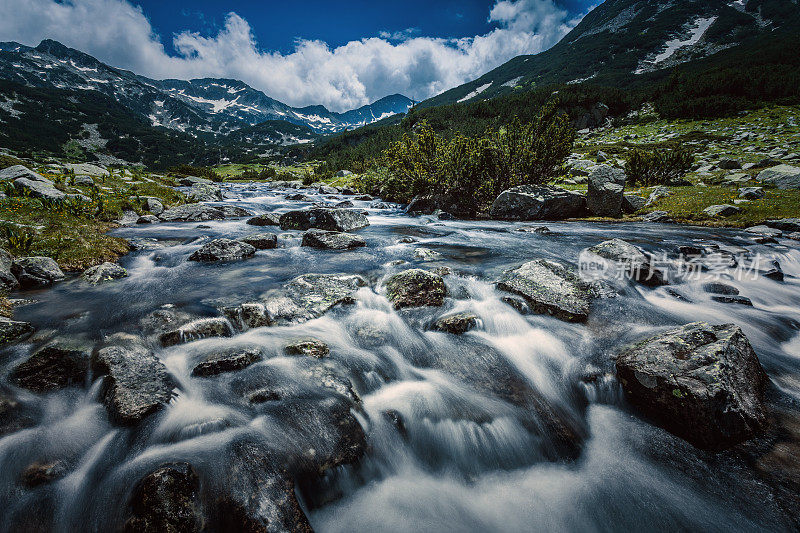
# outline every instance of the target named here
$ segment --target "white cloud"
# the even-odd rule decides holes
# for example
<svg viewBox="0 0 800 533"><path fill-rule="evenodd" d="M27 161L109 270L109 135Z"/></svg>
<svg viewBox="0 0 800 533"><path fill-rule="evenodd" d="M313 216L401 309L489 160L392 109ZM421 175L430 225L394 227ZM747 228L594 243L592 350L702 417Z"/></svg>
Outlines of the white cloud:
<svg viewBox="0 0 800 533"><path fill-rule="evenodd" d="M233 12L227 15L223 28L210 37L187 31L172 36L177 56L168 55L142 10L123 0L1 0L0 5L0 39L33 44L44 38L51 38L88 53L107 63L155 78L223 77L240 79L272 97L292 105L321 104L338 111L354 108L393 93L402 93L416 99L426 98L479 76L514 56L540 52L554 44L577 23L551 0L499 0L487 17L497 27L485 35L459 39L444 39L416 36L414 29L349 42L333 49L320 40L299 40L290 54L260 51L248 21Z"/></svg>

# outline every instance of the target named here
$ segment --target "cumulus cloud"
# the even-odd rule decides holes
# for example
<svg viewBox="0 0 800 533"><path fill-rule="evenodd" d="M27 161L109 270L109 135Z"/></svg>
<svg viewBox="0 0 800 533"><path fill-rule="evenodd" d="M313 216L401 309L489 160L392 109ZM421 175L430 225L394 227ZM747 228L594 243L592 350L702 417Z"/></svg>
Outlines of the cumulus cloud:
<svg viewBox="0 0 800 533"><path fill-rule="evenodd" d="M44 38L51 38L88 53L107 63L155 78L225 77L239 79L275 98L294 106L321 104L338 111L354 108L393 93L402 93L416 99L423 99L475 78L516 55L537 53L553 45L578 22L551 0L499 0L491 9L487 19L496 27L486 34L468 38L445 39L420 36L414 29L365 38L333 48L319 40L298 40L289 54L261 50L247 21L235 13L228 13L223 26L215 35L207 36L187 31L172 36L176 56L168 54L142 10L124 0L2 0L0 4L0 39L33 44Z"/></svg>

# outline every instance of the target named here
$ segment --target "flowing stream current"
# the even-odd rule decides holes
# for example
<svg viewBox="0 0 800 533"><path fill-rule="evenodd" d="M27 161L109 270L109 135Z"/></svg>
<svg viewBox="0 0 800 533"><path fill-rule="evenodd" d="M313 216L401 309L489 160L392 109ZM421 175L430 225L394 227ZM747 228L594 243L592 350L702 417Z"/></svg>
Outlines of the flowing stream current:
<svg viewBox="0 0 800 533"><path fill-rule="evenodd" d="M131 490L142 477L165 462L191 462L207 491L219 490L234 469L236 443L247 441L280 453L320 453L331 430L323 406L344 397L367 438L361 459L297 481L295 492L312 527L319 532L426 531L753 531L792 529L789 513L747 460L730 452L718 456L702 452L643 419L627 404L615 378L613 354L634 341L687 322L735 323L745 331L771 380L771 397L791 410L800 397L800 250L788 244L754 245L751 235L735 230L638 223L547 223L552 235L518 230L531 224L488 221L442 221L430 216L411 217L399 207L355 200L355 208L367 210L370 225L356 232L368 246L344 252L301 247L302 232L248 226L245 218L198 223L168 223L122 227L112 234L129 239L154 239L163 245L134 251L120 260L129 277L94 286L75 276L48 289L12 295L31 301L16 309L15 319L31 322L38 331L29 340L0 351L0 390L10 391L32 419L32 424L0 438L0 530L33 530L32 523L57 531L106 531L119 529L128 515ZM615 298L596 300L587 324L572 324L544 315L522 314L504 302L493 282L506 270L540 257L576 265L583 249L612 238L621 238L657 255L682 245L711 246L779 261L785 281L708 271L655 289L622 283ZM54 335L84 336L95 342L119 331L143 336L175 380L174 396L167 406L133 428L112 424L100 397L100 380L37 395L9 382L11 369ZM168 309L198 317L219 316L221 307L255 301L302 274L358 274L368 281L350 305L338 305L317 319L295 325L255 328L223 338L205 338L165 348L157 344L142 325L153 311ZM394 311L382 285L389 275L411 268L449 268L445 306ZM257 229L279 233L278 247L234 263L196 263L186 259L205 242L218 237L238 238ZM226 202L257 213L282 212L311 205L285 199L290 191L257 184L226 184ZM207 377L192 376L192 369L210 353L242 346L257 346L263 359L243 369ZM62 460L67 471L54 481L31 489L20 486L19 477L32 462ZM439 317L464 310L478 315L478 327L460 336L431 330L429 325ZM713 276L721 276L753 302L752 306L720 302L700 288ZM327 343L331 353L322 359L285 354L287 342L310 337ZM531 398L571 429L566 437L532 406ZM247 395L268 384L277 392L272 400L253 403ZM311 201L333 204L344 199L308 191ZM337 378L312 379L314 365L328 369Z"/></svg>

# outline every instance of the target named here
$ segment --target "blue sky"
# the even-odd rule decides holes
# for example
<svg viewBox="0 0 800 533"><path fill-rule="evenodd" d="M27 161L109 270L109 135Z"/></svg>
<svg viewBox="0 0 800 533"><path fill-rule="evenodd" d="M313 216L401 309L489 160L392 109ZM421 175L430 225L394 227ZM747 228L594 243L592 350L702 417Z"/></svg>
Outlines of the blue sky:
<svg viewBox="0 0 800 533"><path fill-rule="evenodd" d="M187 30L213 35L223 24L227 13L233 11L249 21L262 48L286 53L291 50L296 39L319 39L333 46L340 46L350 41L378 35L382 32L393 34L412 28L415 35L432 37L459 38L485 34L497 25L488 22L488 15L495 1L415 0L396 2L361 0L341 2L327 0L307 0L303 2L260 2L244 0L221 2L217 0L196 0L189 5L185 2L168 2L161 0L139 0L139 4L158 34L164 37ZM591 3L584 0L565 0L557 2L574 15L583 13ZM171 51L171 39L162 39Z"/></svg>
<svg viewBox="0 0 800 533"><path fill-rule="evenodd" d="M590 7L586 0L410 0L394 2L360 0L341 2L309 0L298 2L195 0L191 3L159 0L0 0L0 40L33 45L48 37L92 55L109 64L157 79L214 77L239 79L287 104L298 106L321 104L337 112L352 109L396 92L421 100L478 77L517 55L538 53L552 46L577 24Z"/></svg>

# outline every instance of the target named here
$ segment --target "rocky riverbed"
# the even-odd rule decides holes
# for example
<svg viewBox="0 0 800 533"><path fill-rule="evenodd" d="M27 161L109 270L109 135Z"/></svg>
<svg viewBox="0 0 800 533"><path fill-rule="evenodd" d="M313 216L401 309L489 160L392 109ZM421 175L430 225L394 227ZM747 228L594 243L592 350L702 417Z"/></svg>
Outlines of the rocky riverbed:
<svg viewBox="0 0 800 533"><path fill-rule="evenodd" d="M117 264L103 264L80 277L57 272L38 262L0 259L4 279L21 283L14 321L3 320L0 370L0 530L346 531L631 530L646 524L656 530L797 530L800 463L800 249L780 233L758 242L746 231L652 223L454 221L406 214L400 206L330 188L301 190L266 184L225 184L219 192L187 183L204 203L177 207L113 231L135 249Z"/></svg>

